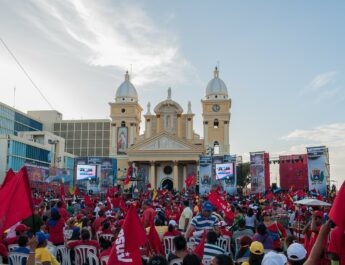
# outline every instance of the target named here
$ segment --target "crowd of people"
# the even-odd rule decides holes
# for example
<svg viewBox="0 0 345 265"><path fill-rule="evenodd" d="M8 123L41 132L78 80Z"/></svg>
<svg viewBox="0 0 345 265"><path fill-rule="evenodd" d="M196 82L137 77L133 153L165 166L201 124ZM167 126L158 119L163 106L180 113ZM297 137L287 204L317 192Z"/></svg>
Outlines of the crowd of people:
<svg viewBox="0 0 345 265"><path fill-rule="evenodd" d="M8 256L12 253L22 253L27 255L25 262L30 265L39 262L45 265L71 264L83 265L87 260L78 264L76 249L80 246L90 246L95 249L98 260L106 264L123 225L129 208L134 207L141 221L142 228L149 233L149 229L156 229L160 237L160 247L153 247L153 241L141 247L142 264L159 265L177 264L190 265L210 264L217 265L242 264L247 265L282 265L286 264L295 265L303 264L324 265L345 264L345 232L342 226L335 226L328 216L330 207L308 206L297 205L293 201L312 195L307 192L296 191L280 192L275 194L270 191L264 194L233 196L227 195L215 189L213 193L224 201L229 209L221 209L209 200L209 194L200 195L188 190L177 191L157 190L143 192L134 197L111 187L104 196L78 195L67 196L50 192L44 194L36 192L33 198L34 214L2 233L0 243L0 253L3 264L12 263ZM65 263L66 255L57 252L58 246L63 246L68 252L69 263ZM332 194L327 197L316 195L319 199L332 203L336 194Z"/></svg>

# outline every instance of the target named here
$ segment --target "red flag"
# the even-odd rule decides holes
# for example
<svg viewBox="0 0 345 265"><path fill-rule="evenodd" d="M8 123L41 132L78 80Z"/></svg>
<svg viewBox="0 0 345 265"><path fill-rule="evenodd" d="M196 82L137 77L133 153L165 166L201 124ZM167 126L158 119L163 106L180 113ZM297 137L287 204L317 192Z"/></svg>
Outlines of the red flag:
<svg viewBox="0 0 345 265"><path fill-rule="evenodd" d="M344 181L335 199L331 209L329 213L329 218L338 226L343 230L345 229L345 212L342 205L345 201L345 183Z"/></svg>
<svg viewBox="0 0 345 265"><path fill-rule="evenodd" d="M194 249L194 253L200 257L202 259L203 259L204 251L204 246L206 239L206 237L207 233L205 229L203 235L203 236L198 246Z"/></svg>
<svg viewBox="0 0 345 265"><path fill-rule="evenodd" d="M211 192L210 197L209 195L208 199L219 211L219 209L223 210L225 217L230 220L234 220L234 214L231 209L231 208L227 202L223 199L215 192Z"/></svg>
<svg viewBox="0 0 345 265"><path fill-rule="evenodd" d="M148 236L148 240L151 245L151 249L153 253L153 254L157 255L161 254L163 256L165 255L162 243L160 239L157 231L155 227L154 222L152 222L150 228L150 230ZM147 254L149 254L148 252Z"/></svg>
<svg viewBox="0 0 345 265"><path fill-rule="evenodd" d="M141 256L139 247L144 245L147 241L146 233L140 220L137 214L134 206L131 206L125 218L124 223L115 241L111 251L107 265L120 265L131 264L142 265Z"/></svg>
<svg viewBox="0 0 345 265"><path fill-rule="evenodd" d="M17 174L7 181L6 185L1 188L0 193L0 232L4 231L16 223L32 215L33 213L31 192L26 167L23 167Z"/></svg>
<svg viewBox="0 0 345 265"><path fill-rule="evenodd" d="M15 175L14 171L10 168L7 172L4 180L1 186L2 187L4 187L6 183L10 181Z"/></svg>
<svg viewBox="0 0 345 265"><path fill-rule="evenodd" d="M192 187L190 186L195 186L196 184L196 177L193 173L193 175L188 176L185 181L187 188Z"/></svg>
<svg viewBox="0 0 345 265"><path fill-rule="evenodd" d="M125 185L128 185L130 181L132 174L133 170L133 166L131 165L130 165L127 172L126 178L124 182Z"/></svg>

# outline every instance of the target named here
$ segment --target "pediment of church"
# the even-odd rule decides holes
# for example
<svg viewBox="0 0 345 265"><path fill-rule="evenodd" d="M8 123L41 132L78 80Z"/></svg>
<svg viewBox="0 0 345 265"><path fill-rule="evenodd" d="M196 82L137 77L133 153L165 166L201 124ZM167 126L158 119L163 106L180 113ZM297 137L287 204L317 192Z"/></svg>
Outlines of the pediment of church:
<svg viewBox="0 0 345 265"><path fill-rule="evenodd" d="M128 151L159 151L157 150L162 151L166 150L169 151L173 150L180 151L190 151L194 150L196 151L200 149L194 146L194 145L189 143L183 139L181 139L173 135L164 132L157 135L138 143L130 148Z"/></svg>

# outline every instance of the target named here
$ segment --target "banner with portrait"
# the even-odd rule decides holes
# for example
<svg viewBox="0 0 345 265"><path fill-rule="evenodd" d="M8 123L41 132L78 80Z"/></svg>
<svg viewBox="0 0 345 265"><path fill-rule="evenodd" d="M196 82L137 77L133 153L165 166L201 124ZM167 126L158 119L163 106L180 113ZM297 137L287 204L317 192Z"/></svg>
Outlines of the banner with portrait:
<svg viewBox="0 0 345 265"><path fill-rule="evenodd" d="M210 156L200 156L199 165L199 191L200 194L204 194L211 191L212 183L212 157Z"/></svg>
<svg viewBox="0 0 345 265"><path fill-rule="evenodd" d="M231 195L237 192L237 182L236 161L236 156L234 155L224 155L223 160L223 164L217 164L216 167L216 173L217 177L221 183L223 189L227 194L231 194ZM219 176L222 176L223 174L223 178L219 178Z"/></svg>
<svg viewBox="0 0 345 265"><path fill-rule="evenodd" d="M313 147L307 148L308 162L308 177L309 189L310 191L314 190L322 195L327 195L327 180L329 177L329 171L328 164L329 166L328 155L328 148L322 146L320 147Z"/></svg>
<svg viewBox="0 0 345 265"><path fill-rule="evenodd" d="M250 165L251 185L251 193L261 193L265 192L265 173L264 152L251 152L250 155Z"/></svg>
<svg viewBox="0 0 345 265"><path fill-rule="evenodd" d="M128 128L126 127L118 127L117 130L117 154L126 154L126 150L128 147Z"/></svg>

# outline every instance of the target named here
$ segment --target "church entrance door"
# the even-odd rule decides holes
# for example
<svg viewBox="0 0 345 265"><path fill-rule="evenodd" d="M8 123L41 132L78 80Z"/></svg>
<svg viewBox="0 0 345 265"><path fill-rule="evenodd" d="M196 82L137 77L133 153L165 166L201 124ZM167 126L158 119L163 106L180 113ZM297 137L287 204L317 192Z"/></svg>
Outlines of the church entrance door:
<svg viewBox="0 0 345 265"><path fill-rule="evenodd" d="M166 189L170 191L173 189L173 181L169 178L165 179L162 181L161 187L162 189Z"/></svg>

